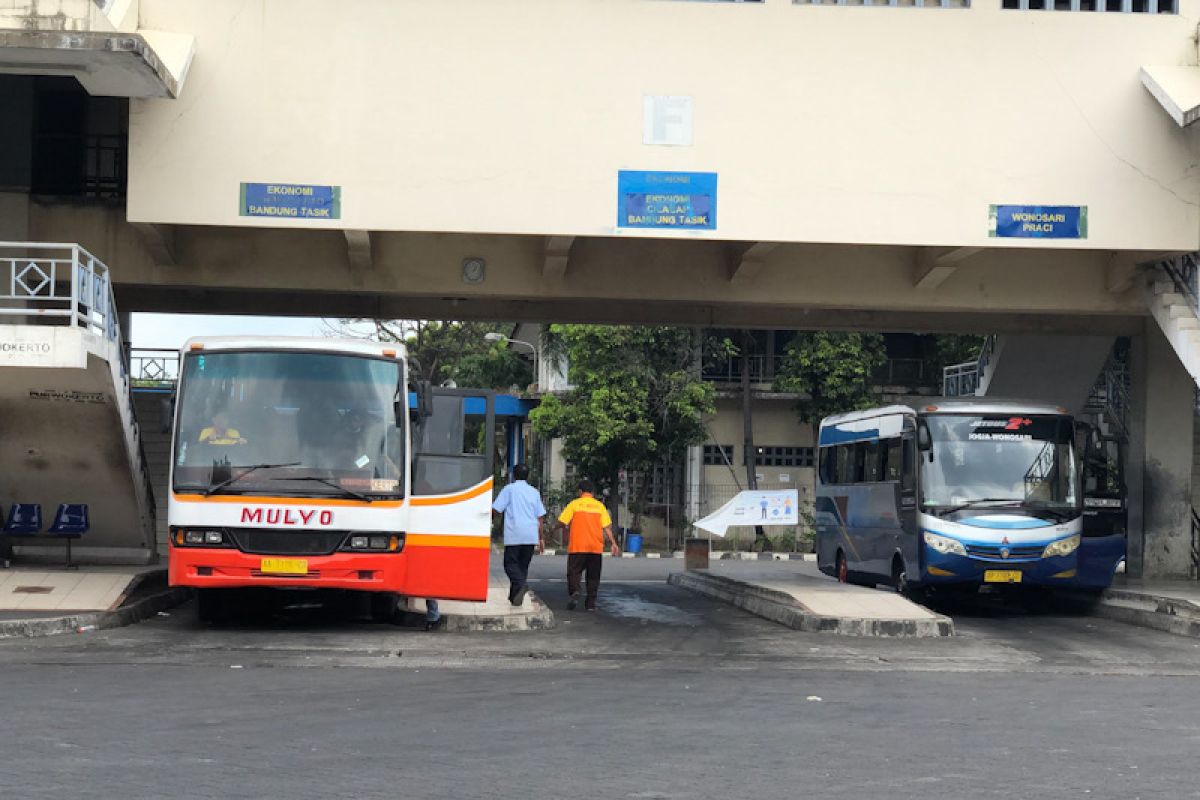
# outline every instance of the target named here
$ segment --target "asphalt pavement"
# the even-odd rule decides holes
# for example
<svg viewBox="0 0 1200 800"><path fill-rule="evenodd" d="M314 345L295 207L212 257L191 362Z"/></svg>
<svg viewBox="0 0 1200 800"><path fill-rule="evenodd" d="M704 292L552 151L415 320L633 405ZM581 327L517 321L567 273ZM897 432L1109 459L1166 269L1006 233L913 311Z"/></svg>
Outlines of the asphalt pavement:
<svg viewBox="0 0 1200 800"><path fill-rule="evenodd" d="M111 797L556 798L577 795L601 798L990 797L1200 797L1194 758L1200 750L1200 641L1098 619L1072 608L984 599L953 609L958 635L950 639L882 640L799 633L664 583L670 560L607 560L599 611L565 611L564 557L535 559L535 588L559 616L554 630L502 633L426 633L337 617L300 597L290 610L221 627L201 626L186 606L132 627L45 639L0 641L7 757L0 773L0 796L19 798Z"/></svg>

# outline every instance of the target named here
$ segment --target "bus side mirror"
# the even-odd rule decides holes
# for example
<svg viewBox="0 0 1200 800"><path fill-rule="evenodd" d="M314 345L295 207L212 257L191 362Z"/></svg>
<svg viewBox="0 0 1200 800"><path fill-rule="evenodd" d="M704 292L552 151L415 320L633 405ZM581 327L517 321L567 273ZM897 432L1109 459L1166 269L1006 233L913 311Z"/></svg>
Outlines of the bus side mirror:
<svg viewBox="0 0 1200 800"><path fill-rule="evenodd" d="M160 432L164 434L169 434L172 430L175 411L176 396L173 391L169 396L160 400Z"/></svg>
<svg viewBox="0 0 1200 800"><path fill-rule="evenodd" d="M418 381L411 385L415 400L414 405L408 409L412 422L417 423L432 416L433 412L433 391L432 384L428 381Z"/></svg>

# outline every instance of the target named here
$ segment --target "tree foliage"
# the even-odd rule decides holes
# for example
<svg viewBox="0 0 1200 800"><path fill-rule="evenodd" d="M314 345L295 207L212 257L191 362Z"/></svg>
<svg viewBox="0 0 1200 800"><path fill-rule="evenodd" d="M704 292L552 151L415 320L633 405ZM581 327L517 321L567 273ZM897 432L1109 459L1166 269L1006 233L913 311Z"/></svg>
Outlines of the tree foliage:
<svg viewBox="0 0 1200 800"><path fill-rule="evenodd" d="M618 472L645 473L661 460L679 460L688 447L705 441L704 417L715 412L715 391L701 379L696 369L697 350L692 331L678 328L639 326L554 325L550 336L569 361L569 379L573 388L562 396L548 395L530 415L535 430L542 436L563 439L564 455L585 476L592 478L603 489L610 490L610 506L615 506Z"/></svg>
<svg viewBox="0 0 1200 800"><path fill-rule="evenodd" d="M879 334L871 333L818 331L799 333L789 343L776 375L776 390L800 393L803 397L798 403L798 412L803 421L815 423L825 416L869 407L875 403L871 377L887 360L883 337Z"/></svg>
<svg viewBox="0 0 1200 800"><path fill-rule="evenodd" d="M436 386L452 380L458 387L508 390L514 385L524 390L532 381L532 370L529 362L503 342L489 342L484 338L487 333L509 334L513 326L500 323L449 321L387 321L373 320L380 340L404 342L411 360L415 378L431 381Z"/></svg>

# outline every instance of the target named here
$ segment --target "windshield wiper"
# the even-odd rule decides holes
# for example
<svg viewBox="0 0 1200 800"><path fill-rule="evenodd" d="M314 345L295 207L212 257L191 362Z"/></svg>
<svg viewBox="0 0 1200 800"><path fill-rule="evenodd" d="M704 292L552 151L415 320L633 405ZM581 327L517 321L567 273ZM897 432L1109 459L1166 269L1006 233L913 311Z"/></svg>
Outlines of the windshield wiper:
<svg viewBox="0 0 1200 800"><path fill-rule="evenodd" d="M244 471L237 475L226 479L217 484L211 486L203 493L206 497L219 492L223 489L240 480L255 471L262 469L298 466L302 462L291 462L287 463L266 463L246 466L230 467L231 470L240 469Z"/></svg>
<svg viewBox="0 0 1200 800"><path fill-rule="evenodd" d="M938 508L945 513L952 513L961 510L974 507L979 504L988 504L999 503L1023 505L1027 501L1021 498L976 498L957 505Z"/></svg>
<svg viewBox="0 0 1200 800"><path fill-rule="evenodd" d="M311 481L321 483L341 491L345 497L349 497L361 500L369 503L374 502L375 498L365 494L346 488L335 482L329 479L313 476L300 476L298 477L282 477L274 478L274 480L303 481Z"/></svg>

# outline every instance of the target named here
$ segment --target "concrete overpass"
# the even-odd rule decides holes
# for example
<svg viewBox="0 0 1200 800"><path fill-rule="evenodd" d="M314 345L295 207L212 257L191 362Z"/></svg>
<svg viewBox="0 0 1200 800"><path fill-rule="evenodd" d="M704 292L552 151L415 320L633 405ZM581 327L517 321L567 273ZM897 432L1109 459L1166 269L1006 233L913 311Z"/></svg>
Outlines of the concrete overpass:
<svg viewBox="0 0 1200 800"><path fill-rule="evenodd" d="M21 76L0 85L0 101L12 109L0 172L0 238L81 243L109 263L121 309L821 328L1133 336L1146 506L1147 569L1168 575L1186 572L1192 452L1177 451L1180 427L1193 425L1191 327L1200 306L1162 287L1163 268L1140 266L1200 250L1200 176L1195 169L1199 0L1070 0L1034 11L1027 0L950 1L917 7L896 2L863 8L774 0L757 3L703 2L476 0L438 4L369 0L339 4L310 0L215 0L203 4L145 1L64 7L64 28L75 31L170 31L176 69L162 91L83 83L91 92L129 97L122 141L128 166L117 203L35 190L45 165L44 87L26 76L99 71L103 63L70 38L46 45L34 68L17 45L0 40L0 69ZM0 1L0 28L26 26L28 1Z"/></svg>

